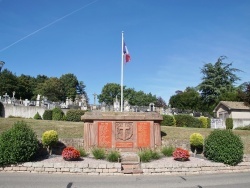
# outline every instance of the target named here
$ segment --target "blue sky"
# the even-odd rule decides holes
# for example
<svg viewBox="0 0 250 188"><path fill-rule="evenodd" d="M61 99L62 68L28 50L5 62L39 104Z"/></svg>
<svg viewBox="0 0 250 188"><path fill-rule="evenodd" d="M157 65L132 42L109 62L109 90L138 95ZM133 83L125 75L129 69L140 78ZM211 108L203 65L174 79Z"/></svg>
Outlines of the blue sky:
<svg viewBox="0 0 250 188"><path fill-rule="evenodd" d="M93 93L100 94L104 85L108 83L120 83L121 77L121 32L124 31L124 37L132 60L124 66L124 85L137 91L141 90L162 97L167 103L171 95L174 95L176 90L184 90L187 86L196 87L201 81L201 76L200 70L205 63L215 63L219 56L224 55L228 57L225 63L233 63L233 67L240 69L244 71L236 74L242 79L239 84L250 80L250 0L244 0L108 0L0 0L0 60L7 62L4 67L17 75L25 74L36 77L39 73L52 77L59 77L64 74L73 73L79 80L85 82L87 94L93 104Z"/></svg>

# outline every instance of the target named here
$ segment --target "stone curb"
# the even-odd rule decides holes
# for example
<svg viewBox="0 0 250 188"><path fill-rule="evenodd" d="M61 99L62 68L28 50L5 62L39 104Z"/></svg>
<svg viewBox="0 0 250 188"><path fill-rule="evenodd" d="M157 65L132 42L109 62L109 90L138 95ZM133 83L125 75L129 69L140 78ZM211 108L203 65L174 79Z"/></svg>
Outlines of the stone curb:
<svg viewBox="0 0 250 188"><path fill-rule="evenodd" d="M90 163L73 163L75 162L67 163L56 163L34 162L27 162L20 164L7 166L5 167L0 167L0 172L16 172L39 173L44 173L67 174L95 175L106 175L110 176L115 175L123 175L122 170L121 163L102 164L102 163L98 164ZM245 161L240 163L236 166L231 166L220 163L203 163L193 164L182 162L175 164L158 164L142 163L141 167L143 171L143 175L182 175L205 174L220 173L243 172L250 172L250 162Z"/></svg>

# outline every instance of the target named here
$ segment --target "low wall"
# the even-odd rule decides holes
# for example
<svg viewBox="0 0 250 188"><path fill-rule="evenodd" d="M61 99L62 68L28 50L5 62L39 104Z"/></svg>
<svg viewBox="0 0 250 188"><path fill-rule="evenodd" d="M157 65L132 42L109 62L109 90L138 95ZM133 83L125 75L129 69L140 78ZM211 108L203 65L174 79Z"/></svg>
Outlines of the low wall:
<svg viewBox="0 0 250 188"><path fill-rule="evenodd" d="M248 126L250 126L250 119L233 119L233 124L234 128Z"/></svg>

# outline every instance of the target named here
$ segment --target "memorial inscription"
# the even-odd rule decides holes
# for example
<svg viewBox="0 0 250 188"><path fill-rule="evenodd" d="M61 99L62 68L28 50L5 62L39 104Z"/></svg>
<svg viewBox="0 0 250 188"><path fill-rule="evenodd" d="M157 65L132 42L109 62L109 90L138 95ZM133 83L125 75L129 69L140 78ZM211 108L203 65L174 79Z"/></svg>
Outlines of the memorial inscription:
<svg viewBox="0 0 250 188"><path fill-rule="evenodd" d="M101 147L111 148L112 146L112 122L98 122L98 146Z"/></svg>
<svg viewBox="0 0 250 188"><path fill-rule="evenodd" d="M150 122L137 122L137 147L150 147Z"/></svg>

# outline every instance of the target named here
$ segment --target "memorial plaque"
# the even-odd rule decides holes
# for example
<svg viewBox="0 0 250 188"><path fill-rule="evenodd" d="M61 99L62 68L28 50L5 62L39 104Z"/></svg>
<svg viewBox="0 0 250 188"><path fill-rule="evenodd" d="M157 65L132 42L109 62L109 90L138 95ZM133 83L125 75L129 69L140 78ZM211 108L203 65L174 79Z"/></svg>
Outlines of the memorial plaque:
<svg viewBox="0 0 250 188"><path fill-rule="evenodd" d="M137 147L150 147L150 122L137 122Z"/></svg>
<svg viewBox="0 0 250 188"><path fill-rule="evenodd" d="M98 146L100 147L111 148L112 146L112 122L98 122Z"/></svg>
<svg viewBox="0 0 250 188"><path fill-rule="evenodd" d="M133 142L116 142L116 148L133 148Z"/></svg>

